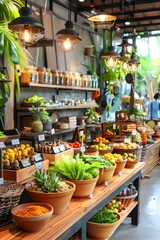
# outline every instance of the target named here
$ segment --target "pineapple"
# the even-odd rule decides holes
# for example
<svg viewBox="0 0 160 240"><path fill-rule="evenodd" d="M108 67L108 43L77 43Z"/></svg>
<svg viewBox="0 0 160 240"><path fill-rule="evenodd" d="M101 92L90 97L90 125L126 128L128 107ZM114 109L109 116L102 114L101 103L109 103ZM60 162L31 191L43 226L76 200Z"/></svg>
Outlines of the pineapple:
<svg viewBox="0 0 160 240"><path fill-rule="evenodd" d="M41 120L41 116L42 108L40 107L36 107L32 106L32 110L30 112L34 120L31 125L32 131L35 132L42 132L43 130L43 124Z"/></svg>

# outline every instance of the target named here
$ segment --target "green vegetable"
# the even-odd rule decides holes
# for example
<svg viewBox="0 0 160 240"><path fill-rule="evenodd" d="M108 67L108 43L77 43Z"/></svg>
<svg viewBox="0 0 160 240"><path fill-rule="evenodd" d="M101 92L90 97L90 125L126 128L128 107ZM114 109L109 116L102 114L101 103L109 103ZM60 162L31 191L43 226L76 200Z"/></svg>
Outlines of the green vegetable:
<svg viewBox="0 0 160 240"><path fill-rule="evenodd" d="M107 169L113 166L113 162L112 164L109 160L106 159L102 156L96 156L86 155L82 155L81 157L84 162L87 163L91 164L96 163L98 163L99 164L101 169L107 168Z"/></svg>
<svg viewBox="0 0 160 240"><path fill-rule="evenodd" d="M55 162L52 163L53 166L49 168L49 171L58 173L62 178L65 178L69 180L81 180L93 178L97 177L99 173L99 170L98 170L100 166L99 163L90 164L86 163L83 162L83 161L78 154L75 159L72 156L68 155L63 155L61 159L59 161Z"/></svg>
<svg viewBox="0 0 160 240"><path fill-rule="evenodd" d="M103 223L113 223L117 221L118 221L119 217L118 219L118 215L111 210L106 207L104 207L90 219L89 222L100 223L100 224Z"/></svg>

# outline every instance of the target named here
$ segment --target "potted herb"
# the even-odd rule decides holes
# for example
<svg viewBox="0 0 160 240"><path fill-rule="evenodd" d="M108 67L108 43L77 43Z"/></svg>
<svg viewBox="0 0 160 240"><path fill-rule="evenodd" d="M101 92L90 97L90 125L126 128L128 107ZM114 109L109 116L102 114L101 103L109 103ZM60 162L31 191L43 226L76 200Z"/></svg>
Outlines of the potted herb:
<svg viewBox="0 0 160 240"><path fill-rule="evenodd" d="M98 156L82 155L81 157L85 163L90 163L88 164L96 163L100 164L99 175L98 182L97 180L97 185L99 185L110 182L113 176L116 166L116 164L111 162L107 159L106 159L102 156L98 155L100 156Z"/></svg>
<svg viewBox="0 0 160 240"><path fill-rule="evenodd" d="M94 239L109 239L109 238L113 233L120 223L120 218L121 218L119 214L114 212L106 207L103 207L100 211L93 216L87 223L87 232L89 236L90 237Z"/></svg>
<svg viewBox="0 0 160 240"><path fill-rule="evenodd" d="M24 100L22 103L23 106L32 107L32 105L35 107L40 107L43 102L44 104L44 97L40 97L36 95L35 95L31 97L29 97L25 99Z"/></svg>
<svg viewBox="0 0 160 240"><path fill-rule="evenodd" d="M100 119L100 114L99 114L94 110L96 109L92 107L86 110L88 111L85 112L85 116L88 116L88 118L86 122L88 123L86 124L98 123Z"/></svg>
<svg viewBox="0 0 160 240"><path fill-rule="evenodd" d="M25 190L30 200L33 201L39 202L39 201L50 204L53 206L54 210L54 214L60 214L66 210L72 197L73 193L75 190L75 184L69 181L62 181L60 176L56 173L50 172L48 172L44 170L38 170L33 174L34 180L35 181L30 184L27 183L25 186Z"/></svg>
<svg viewBox="0 0 160 240"><path fill-rule="evenodd" d="M90 196L92 193L98 179L99 171L99 167L100 167L99 163L92 163L94 164L84 163L79 154L78 153L75 158L69 155L63 155L61 159L56 162L52 162L53 167L52 165L49 169L49 171L54 172L58 174L63 178L73 182L76 186L76 189L73 195L75 197L83 197Z"/></svg>
<svg viewBox="0 0 160 240"><path fill-rule="evenodd" d="M88 45L86 46L85 46L84 50L84 54L88 56L92 56L93 55L93 51L94 45Z"/></svg>

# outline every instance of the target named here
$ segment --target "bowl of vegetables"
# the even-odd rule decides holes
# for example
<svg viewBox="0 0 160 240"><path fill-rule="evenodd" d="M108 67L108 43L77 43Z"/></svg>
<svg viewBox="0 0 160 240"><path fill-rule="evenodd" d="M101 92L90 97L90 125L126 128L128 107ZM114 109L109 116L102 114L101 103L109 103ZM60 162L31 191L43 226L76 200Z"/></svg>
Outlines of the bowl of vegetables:
<svg viewBox="0 0 160 240"><path fill-rule="evenodd" d="M24 230L28 232L37 232L44 228L44 227L49 221L54 211L53 207L49 204L45 203L34 202L30 203L27 203L18 205L11 210L12 217L17 224Z"/></svg>
<svg viewBox="0 0 160 240"><path fill-rule="evenodd" d="M108 239L119 225L121 221L121 217L119 213L116 213L109 209L105 206L97 213L87 222L87 230L88 236L94 239Z"/></svg>

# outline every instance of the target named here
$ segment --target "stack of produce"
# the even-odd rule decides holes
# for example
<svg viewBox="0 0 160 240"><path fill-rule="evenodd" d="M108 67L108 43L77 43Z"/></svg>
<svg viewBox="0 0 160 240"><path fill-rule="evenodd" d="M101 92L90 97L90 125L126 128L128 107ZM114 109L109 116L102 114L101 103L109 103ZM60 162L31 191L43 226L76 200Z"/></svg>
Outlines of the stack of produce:
<svg viewBox="0 0 160 240"><path fill-rule="evenodd" d="M120 200L116 199L112 199L107 205L107 208L113 211L114 212L118 213L126 209L126 208L122 203Z"/></svg>
<svg viewBox="0 0 160 240"><path fill-rule="evenodd" d="M54 147L56 147L62 145L65 147L65 150L69 149L70 147L68 142L64 141L51 142L45 141L42 146L42 144L35 144L35 148L34 146L36 152L41 152L43 151L45 153L50 153L48 154L54 153L53 148Z"/></svg>
<svg viewBox="0 0 160 240"><path fill-rule="evenodd" d="M123 161L124 159L122 155L120 154L113 153L115 154L110 153L106 153L105 155L104 153L104 158L108 160L112 163L114 164L118 161Z"/></svg>
<svg viewBox="0 0 160 240"><path fill-rule="evenodd" d="M109 140L104 138L105 137L95 137L97 138L93 139L93 142L98 143L102 142L103 143L109 143Z"/></svg>
<svg viewBox="0 0 160 240"><path fill-rule="evenodd" d="M137 143L141 143L142 142L141 135L139 132L136 132L136 135L133 136L133 141Z"/></svg>
<svg viewBox="0 0 160 240"><path fill-rule="evenodd" d="M94 144L90 146L90 148L100 150L110 150L113 148L109 145L104 144L106 143L99 142L98 144Z"/></svg>

